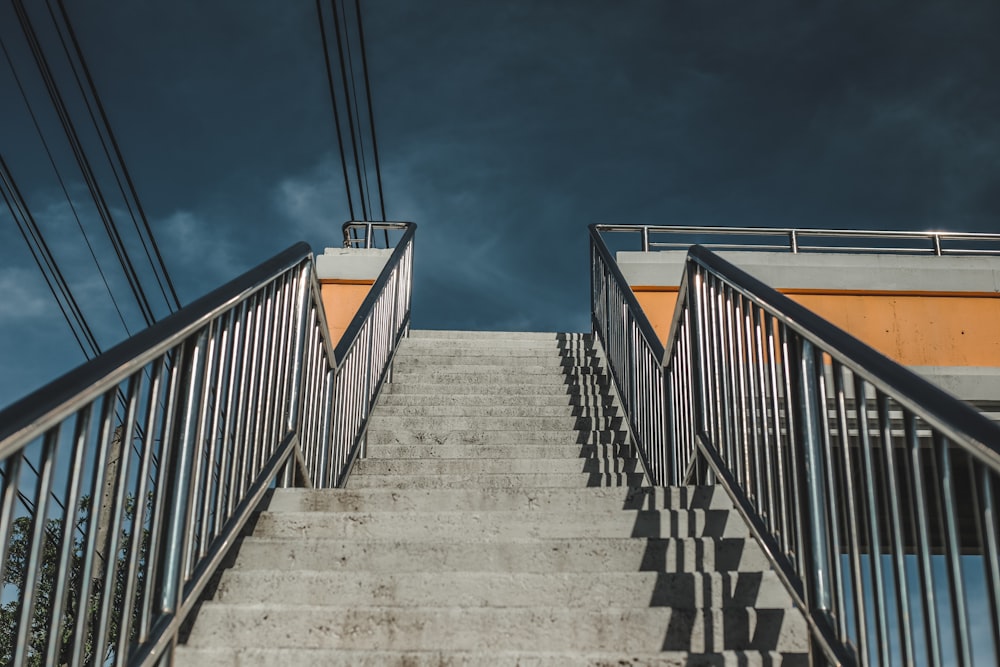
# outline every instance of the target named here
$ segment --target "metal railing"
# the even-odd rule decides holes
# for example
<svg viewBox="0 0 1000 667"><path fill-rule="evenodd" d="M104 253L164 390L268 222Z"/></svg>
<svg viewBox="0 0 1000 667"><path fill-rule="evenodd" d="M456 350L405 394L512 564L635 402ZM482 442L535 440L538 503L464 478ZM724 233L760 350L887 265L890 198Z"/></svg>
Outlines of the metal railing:
<svg viewBox="0 0 1000 667"><path fill-rule="evenodd" d="M696 244L715 250L742 250L802 252L896 253L909 254L960 255L972 254L987 255L1000 255L1000 234L935 231L885 231L760 227L693 226L675 225L632 225L598 224L597 229L602 232L619 232L637 236L642 251L663 250L686 250Z"/></svg>
<svg viewBox="0 0 1000 667"><path fill-rule="evenodd" d="M375 231L383 231L384 246L389 247L391 242L390 237L390 232L405 232L410 223L404 222L374 222L368 221L364 222L350 221L343 224L343 246L347 248L378 248L378 238Z"/></svg>
<svg viewBox="0 0 1000 667"><path fill-rule="evenodd" d="M604 347L637 444L655 484L722 483L745 518L813 629L815 662L870 665L951 665L996 664L1000 651L1000 525L997 514L1000 479L1000 429L972 407L956 399L703 248L690 249L665 352L595 227L591 227L593 329Z"/></svg>
<svg viewBox="0 0 1000 667"><path fill-rule="evenodd" d="M341 483L363 446L369 410L389 369L395 346L408 329L414 224L409 226L340 342L332 347L308 245L298 244L54 382L0 412L0 456L3 478L0 499L0 562L5 563L0 615L0 662L7 664L151 664L169 654L187 615L269 487L275 484L327 487Z"/></svg>

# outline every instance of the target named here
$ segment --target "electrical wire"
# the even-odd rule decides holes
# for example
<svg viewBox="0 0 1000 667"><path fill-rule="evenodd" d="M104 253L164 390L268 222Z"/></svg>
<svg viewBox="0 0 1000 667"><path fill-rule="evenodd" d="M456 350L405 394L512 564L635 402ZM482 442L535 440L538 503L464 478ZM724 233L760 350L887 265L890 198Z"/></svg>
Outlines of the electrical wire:
<svg viewBox="0 0 1000 667"><path fill-rule="evenodd" d="M71 147L75 158L97 208L118 260L144 320L147 325L153 324L155 318L150 303L126 248L106 200L97 180L92 166L83 149L82 143L70 116L67 107L39 43L38 36L24 7L23 0L11 0L19 20L23 32Z"/></svg>
<svg viewBox="0 0 1000 667"><path fill-rule="evenodd" d="M359 189L359 198L361 202L363 221L369 221L368 211L365 203L364 194L363 175L359 161L359 153L357 145L357 135L354 118L349 99L345 105L348 117L348 124L351 130L351 138L355 167ZM344 47L337 7L337 0L331 0L331 4L334 18L334 25L336 33L342 82L346 94L349 94L348 77L345 64Z"/></svg>
<svg viewBox="0 0 1000 667"><path fill-rule="evenodd" d="M60 41L73 70L77 82L109 163L115 176L120 191L132 218L133 223L168 309L172 312L182 306L136 189L119 144L113 131L104 106L65 6L64 0L58 0L62 21L74 49L75 57L86 80L90 98L85 93L62 31L51 5L51 0L46 1L52 22L56 25ZM89 101L92 97L104 131L102 135ZM114 153L115 160L112 159L104 139L105 133ZM128 190L128 195L118 175L117 164ZM155 263L150 254L150 245L156 258ZM145 236L139 228L140 219ZM132 201L135 206L135 213L132 208Z"/></svg>
<svg viewBox="0 0 1000 667"><path fill-rule="evenodd" d="M341 5L341 11L345 27L344 39L346 43L347 61L347 67L349 74L351 90L348 100L353 104L355 117L357 122L356 131L361 148L360 155L363 178L363 191L361 196L365 198L370 216L365 218L366 222L374 217L374 209L372 205L370 193L370 183L368 175L368 167L362 125L362 116L359 108L357 86L353 61L353 49L351 44L350 33L347 29L347 10L342 0Z"/></svg>
<svg viewBox="0 0 1000 667"><path fill-rule="evenodd" d="M101 349L54 257L24 199L2 154L0 154L0 193L12 217L45 281L81 350L88 359L101 353Z"/></svg>
<svg viewBox="0 0 1000 667"><path fill-rule="evenodd" d="M359 46L361 53L364 85L368 110L369 122L372 143L373 159L377 182L377 189L382 221L386 221L386 217L377 139L373 109L370 80L367 60L360 0L355 0L359 37ZM387 245L388 243L388 230L385 230Z"/></svg>
<svg viewBox="0 0 1000 667"><path fill-rule="evenodd" d="M83 225L76 207L66 185L42 130L36 114L13 64L11 57L4 41L0 35L0 46L17 87L50 163L52 167L64 196L69 206L86 245L116 312L127 334L131 337L131 332L116 298L113 293L86 231Z"/></svg>
<svg viewBox="0 0 1000 667"><path fill-rule="evenodd" d="M330 54L322 8L322 0L316 0L317 17L321 36L328 87L333 109L334 122L336 130L339 152L350 215L353 221L355 215L354 204L348 174L340 117L335 90L333 73L330 62Z"/></svg>

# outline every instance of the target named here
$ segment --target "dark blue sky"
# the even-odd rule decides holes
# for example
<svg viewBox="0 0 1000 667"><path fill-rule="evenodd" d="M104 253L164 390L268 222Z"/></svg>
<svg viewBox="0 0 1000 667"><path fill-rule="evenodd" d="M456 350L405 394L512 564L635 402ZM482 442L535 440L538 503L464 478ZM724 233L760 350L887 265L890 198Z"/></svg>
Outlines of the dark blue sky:
<svg viewBox="0 0 1000 667"><path fill-rule="evenodd" d="M1000 231L1000 3L922 3L571 1L364 0L365 27L388 218L418 221L414 326L498 329L583 330L588 327L586 225L595 222ZM347 212L313 3L277 1L130 3L94 0L69 10L148 215L185 303L297 241L334 246ZM0 215L0 405L53 378L83 360L5 210ZM106 347L125 336L36 140L5 62L0 64L0 146ZM11 50L82 211L85 194L47 105L8 2L0 3L0 34ZM84 210L82 218L98 244L102 233L93 214ZM122 281L109 261L109 281L119 291ZM33 15L45 26L41 3L33 3Z"/></svg>

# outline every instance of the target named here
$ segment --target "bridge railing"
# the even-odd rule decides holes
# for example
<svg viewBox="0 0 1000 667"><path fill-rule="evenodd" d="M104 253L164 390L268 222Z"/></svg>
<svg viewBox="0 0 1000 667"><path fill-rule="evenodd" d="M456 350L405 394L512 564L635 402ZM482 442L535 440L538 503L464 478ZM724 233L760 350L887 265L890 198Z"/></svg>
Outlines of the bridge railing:
<svg viewBox="0 0 1000 667"><path fill-rule="evenodd" d="M815 662L872 665L951 665L994 664L1000 654L1000 525L997 514L1000 479L1000 429L976 411L698 245L690 249L665 353L614 263L596 227L591 228L594 328L604 347L635 438L655 484L717 482L725 486L813 629Z"/></svg>
<svg viewBox="0 0 1000 667"><path fill-rule="evenodd" d="M327 487L340 483L363 447L369 411L388 372L395 346L408 329L414 224L409 226L337 347L331 344L309 247L300 243L0 412L0 462L3 477L0 498L0 563L5 563L0 605L0 661L4 664L152 664L170 652L191 609L269 487L276 484Z"/></svg>

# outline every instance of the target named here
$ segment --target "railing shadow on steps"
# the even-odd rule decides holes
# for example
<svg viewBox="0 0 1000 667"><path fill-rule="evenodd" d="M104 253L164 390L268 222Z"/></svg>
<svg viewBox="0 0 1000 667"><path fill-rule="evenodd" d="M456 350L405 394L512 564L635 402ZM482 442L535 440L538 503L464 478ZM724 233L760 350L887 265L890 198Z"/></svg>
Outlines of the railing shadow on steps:
<svg viewBox="0 0 1000 667"><path fill-rule="evenodd" d="M601 236L601 225L591 225L592 326L605 354L639 454L653 484L720 483L748 523L812 630L814 664L875 665L952 665L995 664L1000 652L1000 523L997 515L1000 480L1000 429L985 416L698 245L689 250L666 348L661 344Z"/></svg>
<svg viewBox="0 0 1000 667"><path fill-rule="evenodd" d="M369 413L390 370L396 346L409 328L414 225L406 222L395 249L340 341L332 345L309 245L297 244L0 412L0 458L3 478L0 499L0 562L6 564L0 602L0 664L155 664L169 657L182 623L270 486L334 487L342 483L363 446Z"/></svg>

